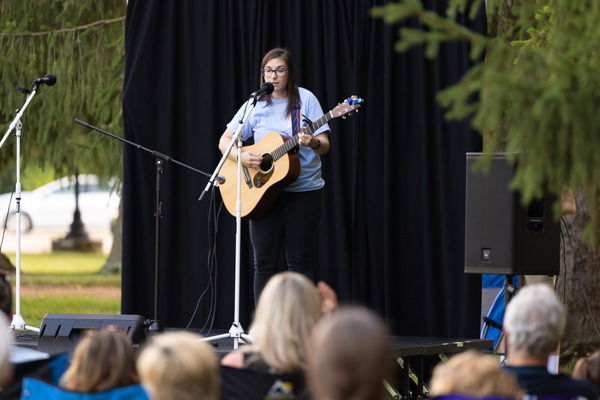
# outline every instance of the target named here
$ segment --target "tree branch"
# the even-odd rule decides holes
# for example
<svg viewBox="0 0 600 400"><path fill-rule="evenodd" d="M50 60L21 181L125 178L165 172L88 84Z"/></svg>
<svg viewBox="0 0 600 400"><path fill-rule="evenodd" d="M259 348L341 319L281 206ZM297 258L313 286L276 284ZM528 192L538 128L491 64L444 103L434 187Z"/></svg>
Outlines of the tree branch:
<svg viewBox="0 0 600 400"><path fill-rule="evenodd" d="M53 33L64 33L76 31L85 30L97 26L106 25L122 21L123 21L127 18L124 16L113 19L107 20L101 20L85 25L72 28L67 28L54 31L48 31L29 33L0 33L0 37L3 36L10 37L14 37L33 36L31 37L47 35Z"/></svg>

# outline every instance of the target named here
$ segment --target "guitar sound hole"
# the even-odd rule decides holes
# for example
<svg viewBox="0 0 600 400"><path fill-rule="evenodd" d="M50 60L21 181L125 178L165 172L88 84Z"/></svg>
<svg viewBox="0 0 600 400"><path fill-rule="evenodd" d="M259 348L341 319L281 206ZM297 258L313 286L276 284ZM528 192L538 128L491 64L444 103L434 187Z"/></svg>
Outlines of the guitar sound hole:
<svg viewBox="0 0 600 400"><path fill-rule="evenodd" d="M267 173L271 171L273 168L274 164L272 155L269 153L262 153L263 159L261 163L259 168L263 173Z"/></svg>

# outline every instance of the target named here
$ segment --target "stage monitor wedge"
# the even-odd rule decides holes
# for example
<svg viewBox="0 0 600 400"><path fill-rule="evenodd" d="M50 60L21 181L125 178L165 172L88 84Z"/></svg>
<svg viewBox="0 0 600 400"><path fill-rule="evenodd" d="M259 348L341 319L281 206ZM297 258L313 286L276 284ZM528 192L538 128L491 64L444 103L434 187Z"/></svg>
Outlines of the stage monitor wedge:
<svg viewBox="0 0 600 400"><path fill-rule="evenodd" d="M104 329L110 326L115 326L131 338L132 342L136 346L144 342L147 336L146 319L139 315L105 315L71 314L49 314L44 317L40 331L38 345L38 350L54 355L64 353L68 353L70 361L74 349L81 339L84 331Z"/></svg>
<svg viewBox="0 0 600 400"><path fill-rule="evenodd" d="M532 202L528 207L521 206L519 193L509 190L509 184L514 175L515 165L508 162L507 153L492 153L492 167L489 174L473 170L473 165L484 155L480 153L467 153L466 158L465 266L464 272L476 274L527 275L558 275L560 270L560 224L553 219L552 208L555 196L545 195L541 200Z"/></svg>

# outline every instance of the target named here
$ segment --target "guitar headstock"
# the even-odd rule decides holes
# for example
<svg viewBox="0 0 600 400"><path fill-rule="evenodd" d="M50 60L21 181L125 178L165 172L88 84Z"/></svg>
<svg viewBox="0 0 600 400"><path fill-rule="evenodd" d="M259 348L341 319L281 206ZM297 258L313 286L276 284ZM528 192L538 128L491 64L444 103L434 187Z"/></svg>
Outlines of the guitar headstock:
<svg viewBox="0 0 600 400"><path fill-rule="evenodd" d="M331 110L331 112L334 118L341 117L344 119L346 118L346 115L351 116L354 111L358 112L358 109L365 100L354 95L346 99L341 103L337 106Z"/></svg>

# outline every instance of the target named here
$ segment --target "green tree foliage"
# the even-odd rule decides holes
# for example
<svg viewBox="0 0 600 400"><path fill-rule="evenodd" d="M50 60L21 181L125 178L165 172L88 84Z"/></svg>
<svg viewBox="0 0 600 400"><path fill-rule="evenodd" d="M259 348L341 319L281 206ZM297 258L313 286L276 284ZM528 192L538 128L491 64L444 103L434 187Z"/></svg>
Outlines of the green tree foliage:
<svg viewBox="0 0 600 400"><path fill-rule="evenodd" d="M587 241L597 242L597 234L600 188L600 67L597 57L600 53L600 3L596 0L522 0L509 7L506 0L487 0L489 36L485 36L469 30L456 21L457 13L468 13L472 19L482 5L483 1L451 0L445 16L426 10L420 0L404 0L372 10L375 16L383 17L387 23L398 23L415 17L421 22L423 29L402 28L396 48L401 51L424 44L428 58L435 57L440 44L447 41L468 41L471 45L471 59L477 62L456 85L447 88L438 94L439 103L447 109L446 117L457 120L470 118L473 127L484 135L484 151L518 153L519 165L511 187L521 192L524 203L540 197L545 186L559 197L566 187L585 187L587 209L591 218L583 233ZM556 217L560 216L560 201L555 206Z"/></svg>
<svg viewBox="0 0 600 400"><path fill-rule="evenodd" d="M35 79L51 73L57 76L58 82L51 88L43 85L27 109L26 125L23 140L22 163L43 167L47 166L59 173L73 173L77 166L83 172L94 172L104 176L122 176L122 144L100 133L82 127L72 122L77 118L122 137L122 94L124 70L124 36L126 0L0 0L0 109L0 132L3 137L19 109L27 98L15 90L15 86L27 87ZM8 139L0 151L0 169L15 163L15 140Z"/></svg>

